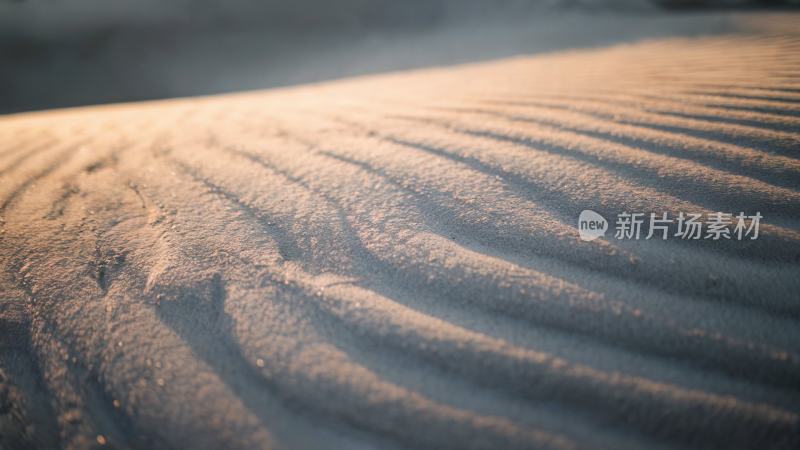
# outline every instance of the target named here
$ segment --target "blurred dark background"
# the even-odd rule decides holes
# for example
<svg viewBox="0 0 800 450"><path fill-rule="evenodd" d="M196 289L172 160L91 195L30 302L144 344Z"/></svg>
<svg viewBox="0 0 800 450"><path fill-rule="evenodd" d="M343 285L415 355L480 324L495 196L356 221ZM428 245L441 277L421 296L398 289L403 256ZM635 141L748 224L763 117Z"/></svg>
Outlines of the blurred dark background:
<svg viewBox="0 0 800 450"><path fill-rule="evenodd" d="M567 48L595 46L652 35L653 21L669 22L662 34L723 32L730 27L728 17L717 13L715 20L697 18L710 8L787 7L798 2L789 0L391 0L0 0L0 113L91 104L207 94L297 84L375 72L465 62Z"/></svg>

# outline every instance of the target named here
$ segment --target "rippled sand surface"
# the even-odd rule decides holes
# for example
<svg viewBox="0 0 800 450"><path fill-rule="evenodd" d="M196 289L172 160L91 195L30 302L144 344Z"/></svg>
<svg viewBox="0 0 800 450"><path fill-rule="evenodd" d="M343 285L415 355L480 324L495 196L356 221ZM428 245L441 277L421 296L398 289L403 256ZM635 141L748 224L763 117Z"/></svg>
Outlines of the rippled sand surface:
<svg viewBox="0 0 800 450"><path fill-rule="evenodd" d="M796 16L752 16L739 31L719 36L660 39L609 47L359 78L308 86L213 97L0 116L0 441L6 448L206 448L210 449L393 448L509 449L514 448L798 448L800 444L800 38ZM574 222L584 208L612 217L619 212L760 212L764 219L757 241L661 241L579 240Z"/></svg>

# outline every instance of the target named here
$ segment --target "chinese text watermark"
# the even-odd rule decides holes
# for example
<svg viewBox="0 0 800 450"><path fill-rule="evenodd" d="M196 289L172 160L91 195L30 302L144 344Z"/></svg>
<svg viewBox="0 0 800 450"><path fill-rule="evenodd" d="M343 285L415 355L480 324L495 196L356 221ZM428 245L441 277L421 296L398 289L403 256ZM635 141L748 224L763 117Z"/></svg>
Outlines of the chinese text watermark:
<svg viewBox="0 0 800 450"><path fill-rule="evenodd" d="M619 240L660 239L676 238L686 240L706 239L711 240L756 240L759 235L759 226L763 217L758 211L753 215L746 215L743 211L737 214L717 212L707 214L678 212L676 216L668 213L636 213L622 212L617 215L614 225L614 238ZM608 221L600 214L591 210L583 210L579 216L578 229L581 240L591 241L604 236L609 227Z"/></svg>

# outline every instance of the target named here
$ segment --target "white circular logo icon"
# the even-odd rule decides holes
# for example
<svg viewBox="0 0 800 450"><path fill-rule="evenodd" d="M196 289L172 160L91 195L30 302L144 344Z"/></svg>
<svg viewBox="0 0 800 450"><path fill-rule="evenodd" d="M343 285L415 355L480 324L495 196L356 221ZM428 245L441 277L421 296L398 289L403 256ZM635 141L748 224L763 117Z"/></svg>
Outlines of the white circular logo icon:
<svg viewBox="0 0 800 450"><path fill-rule="evenodd" d="M604 235L608 228L608 223L605 218L598 213L591 210L584 210L579 214L578 228L580 239L584 241L592 241Z"/></svg>

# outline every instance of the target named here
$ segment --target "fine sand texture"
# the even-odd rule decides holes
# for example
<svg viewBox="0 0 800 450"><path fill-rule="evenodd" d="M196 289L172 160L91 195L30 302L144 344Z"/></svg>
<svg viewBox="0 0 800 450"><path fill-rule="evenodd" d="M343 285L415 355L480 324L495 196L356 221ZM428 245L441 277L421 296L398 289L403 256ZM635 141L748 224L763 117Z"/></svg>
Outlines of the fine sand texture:
<svg viewBox="0 0 800 450"><path fill-rule="evenodd" d="M740 29L723 35L666 38L443 68L400 72L297 87L219 96L8 115L0 118L0 444L3 449L94 448L191 449L487 449L800 448L800 32L797 15L743 16ZM593 242L580 241L575 222L585 208L613 219L619 212L759 212L764 217L757 240L616 240L612 232Z"/></svg>

